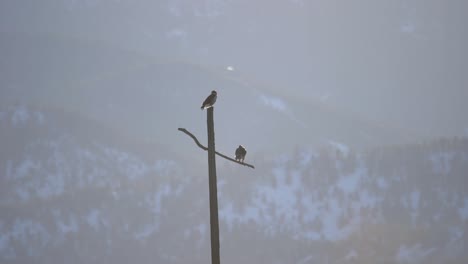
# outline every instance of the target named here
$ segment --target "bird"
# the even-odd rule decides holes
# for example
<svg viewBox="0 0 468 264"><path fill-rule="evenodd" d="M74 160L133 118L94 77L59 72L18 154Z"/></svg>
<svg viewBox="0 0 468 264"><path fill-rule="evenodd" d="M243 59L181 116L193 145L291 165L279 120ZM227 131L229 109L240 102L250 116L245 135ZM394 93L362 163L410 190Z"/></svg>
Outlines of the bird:
<svg viewBox="0 0 468 264"><path fill-rule="evenodd" d="M235 154L235 160L243 163L246 155L247 153L246 149L241 145L238 145L240 146L236 149Z"/></svg>
<svg viewBox="0 0 468 264"><path fill-rule="evenodd" d="M213 90L210 95L206 98L202 104L201 108L202 110L205 109L212 107L216 101L217 97L217 92L214 90Z"/></svg>

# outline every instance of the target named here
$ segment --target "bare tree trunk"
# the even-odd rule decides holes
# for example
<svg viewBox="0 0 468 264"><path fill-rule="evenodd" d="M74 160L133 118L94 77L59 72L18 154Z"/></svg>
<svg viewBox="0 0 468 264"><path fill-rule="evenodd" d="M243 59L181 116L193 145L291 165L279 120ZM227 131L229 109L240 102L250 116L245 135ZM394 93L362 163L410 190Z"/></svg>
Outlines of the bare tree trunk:
<svg viewBox="0 0 468 264"><path fill-rule="evenodd" d="M220 258L219 233L218 210L217 185L215 151L214 123L213 113L214 111L214 106L207 109L207 120L208 142L208 154L209 176L209 189L210 211L211 245L211 254L212 264L220 264Z"/></svg>

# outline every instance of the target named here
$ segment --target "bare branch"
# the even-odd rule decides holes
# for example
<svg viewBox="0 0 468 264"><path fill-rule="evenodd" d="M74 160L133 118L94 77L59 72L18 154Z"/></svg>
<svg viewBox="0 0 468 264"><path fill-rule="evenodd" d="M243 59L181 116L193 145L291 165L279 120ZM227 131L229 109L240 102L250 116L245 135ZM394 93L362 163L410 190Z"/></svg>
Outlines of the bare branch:
<svg viewBox="0 0 468 264"><path fill-rule="evenodd" d="M178 130L186 134L192 138L195 142L197 145L197 146L206 151L208 150L208 148L202 145L195 136L184 128L178 128ZM226 159L244 166L246 166L254 169L255 167L252 165L246 163L240 162L230 157L216 151L215 153L219 156L220 156Z"/></svg>
<svg viewBox="0 0 468 264"><path fill-rule="evenodd" d="M192 138L198 146L199 147L206 151L208 150L208 148L202 145L195 136L184 128L178 128L179 131L183 132Z"/></svg>

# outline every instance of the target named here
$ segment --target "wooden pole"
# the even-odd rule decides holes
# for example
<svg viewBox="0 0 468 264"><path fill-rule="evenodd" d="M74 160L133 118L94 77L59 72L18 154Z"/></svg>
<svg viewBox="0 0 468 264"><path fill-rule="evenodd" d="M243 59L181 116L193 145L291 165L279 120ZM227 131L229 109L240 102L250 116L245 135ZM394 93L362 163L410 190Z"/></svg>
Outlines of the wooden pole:
<svg viewBox="0 0 468 264"><path fill-rule="evenodd" d="M211 243L211 256L212 264L220 264L220 258L219 233L218 210L217 187L216 165L215 152L214 122L213 114L214 110L214 106L207 109L207 120L208 142L208 155L209 177L209 189L210 211L210 221Z"/></svg>
<svg viewBox="0 0 468 264"><path fill-rule="evenodd" d="M255 168L253 165L235 160L221 153L216 152L215 147L214 122L214 107L207 108L207 121L208 143L208 147L203 146L194 135L184 128L178 128L178 130L190 136L200 148L208 152L209 180L209 190L210 212L210 223L211 245L211 256L212 264L220 264L220 255L219 232L218 207L217 190L216 162L215 157L218 155L228 160L253 169Z"/></svg>

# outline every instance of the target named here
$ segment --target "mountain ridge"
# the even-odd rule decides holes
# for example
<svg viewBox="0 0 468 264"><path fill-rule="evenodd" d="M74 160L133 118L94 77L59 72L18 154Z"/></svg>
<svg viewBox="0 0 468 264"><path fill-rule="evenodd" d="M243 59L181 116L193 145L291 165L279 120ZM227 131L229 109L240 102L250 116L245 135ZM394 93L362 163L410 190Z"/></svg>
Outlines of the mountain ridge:
<svg viewBox="0 0 468 264"><path fill-rule="evenodd" d="M468 196L466 192L464 172L468 169L468 138L452 138L419 144L382 147L363 152L328 146L319 149L301 148L293 152L283 152L273 159L256 159L256 171L220 163L218 167L218 191L222 254L232 262L238 261L242 251L247 264L275 257L287 262L300 260L312 255L314 259L324 261L323 249L336 252L331 257L335 260L348 257L357 263L374 263L380 259L402 263L439 263L451 260L457 263L466 258L464 251L456 246L456 241L466 241L465 225L468 221ZM128 258L121 258L123 253L144 262L183 263L189 258L194 263L203 263L209 246L207 181L204 161L179 159L149 154L139 146L115 145L118 141L101 142L94 129L90 130L90 136L81 136L79 130L55 129L55 131L69 131L65 137L62 133L26 134L15 148L18 152L16 157L9 155L11 148L2 149L2 155L9 158L0 160L1 179L0 256L2 262L15 264L25 262L45 263L61 259L66 255L88 262L125 263ZM7 124L18 135L34 126L42 126L33 119L14 126L11 120L15 111L0 111L2 132ZM57 124L65 127L75 122L52 122L54 116L44 111L44 124ZM269 252L269 248L281 246L280 257L273 254L259 256L251 250ZM7 137L1 137L3 146ZM27 108L31 114L35 109Z"/></svg>

